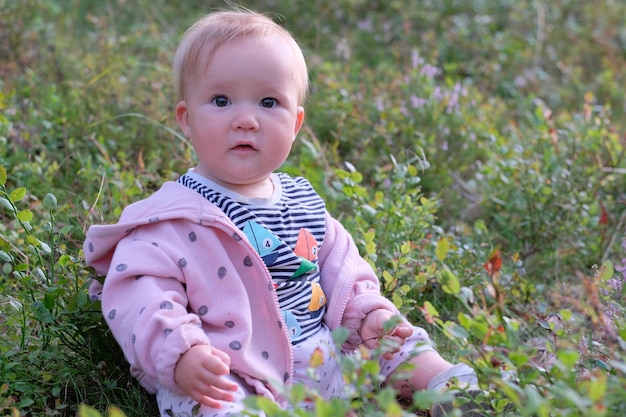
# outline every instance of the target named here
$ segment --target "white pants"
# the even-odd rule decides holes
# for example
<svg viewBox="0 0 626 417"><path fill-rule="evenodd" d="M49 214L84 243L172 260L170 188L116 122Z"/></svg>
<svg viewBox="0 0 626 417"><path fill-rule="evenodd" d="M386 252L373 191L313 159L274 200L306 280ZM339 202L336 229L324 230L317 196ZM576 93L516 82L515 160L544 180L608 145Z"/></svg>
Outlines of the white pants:
<svg viewBox="0 0 626 417"><path fill-rule="evenodd" d="M330 332L326 326L322 326L320 331L298 344L293 346L294 366L294 383L301 383L316 390L323 398L328 399L345 397L347 388L342 375L340 367L336 359L338 353ZM246 397L254 394L251 388L240 378L232 374L225 377L237 384L240 388L234 393L234 402L222 402L222 408L218 409L202 406L187 396L178 394L164 387L157 387L157 400L161 417L218 417L239 415L244 409L243 401ZM379 359L381 374L386 378L400 365L421 352L433 349L429 338L425 330L415 326L413 334L402 348L391 360ZM306 402L297 406L305 408L313 408L313 402ZM312 368L312 357L317 366Z"/></svg>

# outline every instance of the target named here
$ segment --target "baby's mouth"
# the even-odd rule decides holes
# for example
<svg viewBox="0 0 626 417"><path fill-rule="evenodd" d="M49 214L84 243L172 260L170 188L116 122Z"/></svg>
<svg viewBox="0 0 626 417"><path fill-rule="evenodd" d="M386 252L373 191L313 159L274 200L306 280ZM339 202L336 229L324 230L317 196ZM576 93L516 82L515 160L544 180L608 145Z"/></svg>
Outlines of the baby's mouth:
<svg viewBox="0 0 626 417"><path fill-rule="evenodd" d="M253 146L249 144L238 144L232 149L237 150L245 151L248 150L255 150L254 146Z"/></svg>

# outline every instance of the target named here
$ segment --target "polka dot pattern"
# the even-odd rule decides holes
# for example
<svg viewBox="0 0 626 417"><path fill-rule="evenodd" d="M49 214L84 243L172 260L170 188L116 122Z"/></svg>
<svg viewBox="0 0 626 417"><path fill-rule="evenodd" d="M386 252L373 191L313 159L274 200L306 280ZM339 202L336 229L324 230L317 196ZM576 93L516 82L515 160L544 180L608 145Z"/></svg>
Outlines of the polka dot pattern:
<svg viewBox="0 0 626 417"><path fill-rule="evenodd" d="M218 277L220 280L224 278L225 277L227 273L227 269L223 266L218 269Z"/></svg>
<svg viewBox="0 0 626 417"><path fill-rule="evenodd" d="M147 275L140 274L132 276L127 272L138 270L140 264L134 265L134 257L129 255L124 260L113 267L122 276L126 273L130 280L139 281L143 278L153 280L152 271ZM167 311L174 311L175 303L170 300L146 300L146 305L142 306L138 305L137 308L141 307L136 314L154 314L155 306L167 315ZM213 274L221 282L228 283L230 276L239 278L241 271L235 271L230 263L226 263L217 268ZM256 355L258 361L270 361L274 357L282 357L266 347L257 346L257 351L251 353ZM233 354L249 348L243 339L234 339L226 344ZM190 245L201 241L201 235L195 231L188 231L183 237L183 244ZM256 257L243 255L238 261L247 268L257 267ZM195 259L190 257L180 257L176 262L179 268L190 268ZM130 344L139 346L142 342L141 333L132 333L127 340ZM209 304L203 304L199 303L197 309L197 315L201 317L209 315ZM155 241L149 243L155 248L162 247L166 250L171 246L171 242ZM237 320L225 320L222 325L228 330L236 328ZM116 320L117 309L113 308L106 313L109 320ZM167 327L162 329L162 333L166 338L175 331L174 327ZM237 242L246 242L239 233L232 233L232 239ZM290 372L285 372L282 379L286 382L290 380L291 376ZM277 330L282 331L283 325L282 320L276 320ZM275 291L271 281L267 283L267 291ZM229 408L220 411L219 415L227 415L231 404L227 404ZM94 252L97 248L90 242L87 249ZM119 310L127 315L127 306ZM192 407L198 404L192 401L188 403ZM178 278L170 275L169 279L178 280ZM180 248L180 254L185 253L184 248ZM184 402L180 402L179 406L185 408ZM184 400L185 404L189 398L185 396ZM203 327L202 321L197 326ZM129 229L129 233L135 229ZM235 313L233 317L239 317ZM169 321L165 320L166 326ZM281 372L286 369L282 368Z"/></svg>

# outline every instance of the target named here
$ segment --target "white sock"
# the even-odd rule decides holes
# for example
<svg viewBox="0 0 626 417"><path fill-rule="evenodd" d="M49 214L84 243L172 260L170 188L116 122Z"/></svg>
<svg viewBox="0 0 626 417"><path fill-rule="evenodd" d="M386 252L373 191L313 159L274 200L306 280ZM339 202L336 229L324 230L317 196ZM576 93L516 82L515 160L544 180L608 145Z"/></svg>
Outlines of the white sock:
<svg viewBox="0 0 626 417"><path fill-rule="evenodd" d="M464 384L477 385L478 383L478 379L474 370L469 366L460 362L449 369L434 376L428 384L428 389L431 390L440 391L446 388L446 384L451 378L456 377L461 384L466 383Z"/></svg>

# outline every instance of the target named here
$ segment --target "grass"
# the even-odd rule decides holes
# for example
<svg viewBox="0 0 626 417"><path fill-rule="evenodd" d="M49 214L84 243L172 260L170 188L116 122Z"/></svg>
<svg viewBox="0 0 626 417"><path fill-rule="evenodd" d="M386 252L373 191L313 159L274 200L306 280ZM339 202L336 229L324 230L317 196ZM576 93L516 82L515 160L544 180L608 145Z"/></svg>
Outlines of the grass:
<svg viewBox="0 0 626 417"><path fill-rule="evenodd" d="M417 2L345 0L305 2L271 1L240 2L257 10L270 12L297 36L309 61L311 82L306 125L284 170L307 176L327 200L329 209L352 231L363 255L378 269L385 294L414 322L427 328L445 357L474 364L484 387L493 387L490 399L499 416L508 405L520 416L620 416L626 403L623 261L626 118L626 30L623 24L625 3L560 0L544 4L524 0ZM155 415L154 401L129 377L125 362L85 289L94 272L84 264L80 248L88 225L115 221L125 205L144 197L194 164L193 151L174 123L171 57L180 33L202 13L227 5L222 1L0 0L0 331L0 415L76 415L82 403L81 416L103 414L111 404L132 416ZM366 389L348 403L319 404L317 415L340 415L348 407L365 416L401 414L390 394L367 385L377 374L359 374L354 369L372 369L366 357L356 364L346 357L346 380L361 381ZM427 393L404 405L403 413L425 407L437 398ZM517 370L519 377L509 384L499 378L502 368Z"/></svg>

